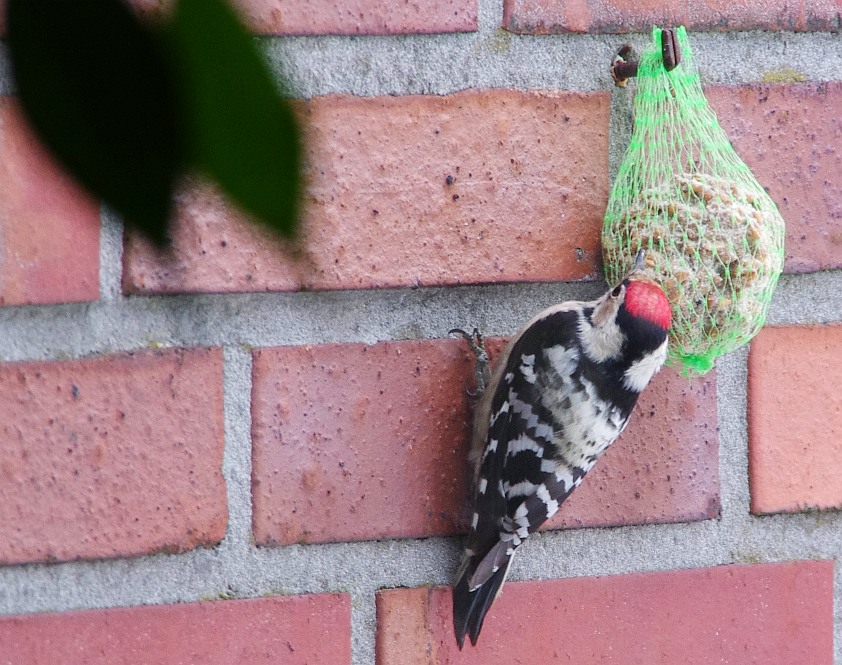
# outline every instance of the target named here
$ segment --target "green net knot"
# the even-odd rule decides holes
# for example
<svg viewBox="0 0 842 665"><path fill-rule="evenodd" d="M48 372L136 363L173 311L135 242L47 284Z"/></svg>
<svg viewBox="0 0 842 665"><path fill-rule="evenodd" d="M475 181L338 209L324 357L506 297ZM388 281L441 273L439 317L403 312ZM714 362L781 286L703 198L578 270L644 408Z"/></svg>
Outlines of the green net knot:
<svg viewBox="0 0 842 665"><path fill-rule="evenodd" d="M712 352L702 355L697 355L689 354L681 356L682 373L686 376L704 375L714 368L717 356L717 352Z"/></svg>

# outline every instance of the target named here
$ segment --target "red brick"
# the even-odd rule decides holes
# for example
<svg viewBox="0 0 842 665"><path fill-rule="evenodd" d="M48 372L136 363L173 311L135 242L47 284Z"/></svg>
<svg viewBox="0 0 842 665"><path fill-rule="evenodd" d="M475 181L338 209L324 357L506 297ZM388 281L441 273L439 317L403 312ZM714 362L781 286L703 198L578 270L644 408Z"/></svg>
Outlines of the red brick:
<svg viewBox="0 0 842 665"><path fill-rule="evenodd" d="M766 327L752 340L749 358L749 463L752 513L792 512L812 508L840 508L842 504L842 413L839 397L839 382L842 375L842 325Z"/></svg>
<svg viewBox="0 0 842 665"><path fill-rule="evenodd" d="M740 0L733 2L715 0L699 3L688 0L678 3L667 0L648 0L642 3L630 3L619 0L504 0L503 26L512 32L539 34L574 32L579 33L613 33L648 32L653 25L684 25L691 31L770 30L818 31L837 31L839 27L839 8L834 0L806 0L796 3L779 0L775 2L763 2L759 0Z"/></svg>
<svg viewBox="0 0 842 665"><path fill-rule="evenodd" d="M0 96L0 305L46 304L95 300L99 298L99 239L100 227L98 203L77 187L54 162L29 129L14 98Z"/></svg>
<svg viewBox="0 0 842 665"><path fill-rule="evenodd" d="M257 543L264 545L443 535L464 531L469 511L466 482L468 477L469 400L464 392L472 386L472 365L464 344L456 340L424 340L373 345L343 344L265 349L255 351L252 407L254 532ZM553 522L554 526L593 526L706 519L719 514L715 386L713 376L691 381L665 370L641 401L638 412L624 437L608 453Z"/></svg>
<svg viewBox="0 0 842 665"><path fill-rule="evenodd" d="M737 151L750 167L778 205L787 225L785 272L803 272L842 268L842 148L842 124L839 120L839 110L842 106L842 83L807 83L794 85L763 85L712 88L707 91L710 102Z"/></svg>
<svg viewBox="0 0 842 665"><path fill-rule="evenodd" d="M833 661L833 561L801 561L792 563L739 566L547 581L509 582L488 615L477 646L458 651L453 633L450 588L388 590L378 593L377 665L468 663L494 664L563 662L586 663L609 662L615 665L706 665L710 663L759 663L781 665L830 665ZM404 656L411 647L416 657L408 661Z"/></svg>
<svg viewBox="0 0 842 665"><path fill-rule="evenodd" d="M578 279L595 275L600 230L608 193L607 158L608 94L534 93L487 89L450 95L363 98L335 96L316 99L301 107L307 135L308 190L303 236L298 255L281 249L244 224L217 196L195 192L183 197L181 228L176 231L174 254L169 258L158 258L136 237L127 241L124 289L133 293L363 288L423 285Z"/></svg>
<svg viewBox="0 0 842 665"><path fill-rule="evenodd" d="M385 0L258 0L233 0L232 4L239 9L244 22L257 34L270 35L359 35L441 33L475 31L477 27L477 0L404 0L397 2ZM159 13L162 7L173 5L172 0L131 0L132 4L145 13Z"/></svg>
<svg viewBox="0 0 842 665"><path fill-rule="evenodd" d="M339 665L350 665L350 601L345 594L324 594L139 607L0 617L0 642L3 646L2 662L17 665L40 665L51 662L67 665L168 665L175 662L184 665L254 665L265 663Z"/></svg>
<svg viewBox="0 0 842 665"><path fill-rule="evenodd" d="M401 663L401 665L433 665L436 654L428 634L430 629L429 603L431 588L416 588L382 591L376 594L377 633L375 662L379 665L386 663Z"/></svg>
<svg viewBox="0 0 842 665"><path fill-rule="evenodd" d="M337 35L420 34L476 31L477 27L477 0L414 0L397 3L384 0L290 0L233 0L232 4L239 9L243 20L254 33L265 35ZM160 13L173 4L173 0L129 0L142 14L153 15ZM0 0L0 37L5 36L5 0Z"/></svg>
<svg viewBox="0 0 842 665"><path fill-rule="evenodd" d="M221 541L227 521L226 491L221 472L223 448L222 393L222 359L220 349L200 349L187 351L173 350L59 362L25 362L0 365L0 489L0 564L130 556L163 550L176 552Z"/></svg>
<svg viewBox="0 0 842 665"><path fill-rule="evenodd" d="M306 4L296 0L238 0L247 21L255 31L262 34L299 35L335 34L344 35L367 34L436 33L475 31L477 27L477 0L410 0L398 3L388 0L309 0Z"/></svg>
<svg viewBox="0 0 842 665"><path fill-rule="evenodd" d="M437 343L431 341L384 343L369 347L360 344L273 348L255 351L252 404L254 532L258 544L281 544L447 534L455 531L464 488L467 395L463 394L470 365L464 350L455 340Z"/></svg>

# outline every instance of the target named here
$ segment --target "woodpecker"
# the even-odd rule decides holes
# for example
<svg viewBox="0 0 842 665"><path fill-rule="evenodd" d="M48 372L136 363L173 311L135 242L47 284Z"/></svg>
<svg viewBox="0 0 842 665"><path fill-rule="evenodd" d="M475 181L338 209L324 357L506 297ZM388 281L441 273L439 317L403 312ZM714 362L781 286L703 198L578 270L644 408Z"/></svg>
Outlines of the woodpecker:
<svg viewBox="0 0 842 665"><path fill-rule="evenodd" d="M453 595L454 629L460 650L467 635L475 646L486 614L503 585L514 554L531 533L552 516L626 426L638 397L667 358L667 338L671 320L670 305L662 289L643 273L644 253L641 249L630 274L596 301L560 303L539 313L508 343L490 374L482 339L478 332L450 331L464 336L477 358L477 381L480 394L475 411L471 457L475 463L473 518Z"/></svg>

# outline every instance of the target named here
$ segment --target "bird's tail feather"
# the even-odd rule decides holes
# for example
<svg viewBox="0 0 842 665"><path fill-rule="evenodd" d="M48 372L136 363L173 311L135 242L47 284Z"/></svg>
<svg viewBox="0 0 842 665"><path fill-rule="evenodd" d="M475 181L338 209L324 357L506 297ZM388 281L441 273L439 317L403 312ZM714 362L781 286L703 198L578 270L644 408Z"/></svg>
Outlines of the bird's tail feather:
<svg viewBox="0 0 842 665"><path fill-rule="evenodd" d="M453 590L453 612L454 628L458 646L462 649L466 634L470 638L471 644L476 645L486 614L497 596L506 578L512 558L509 554L503 564L475 589L471 590L471 581L480 563L475 556L462 569L461 574Z"/></svg>

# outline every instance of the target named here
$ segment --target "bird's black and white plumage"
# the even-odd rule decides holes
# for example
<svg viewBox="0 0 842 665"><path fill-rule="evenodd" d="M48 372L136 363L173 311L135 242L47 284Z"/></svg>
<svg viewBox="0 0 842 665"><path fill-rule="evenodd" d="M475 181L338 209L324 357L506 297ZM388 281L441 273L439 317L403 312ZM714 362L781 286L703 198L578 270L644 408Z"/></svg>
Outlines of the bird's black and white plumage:
<svg viewBox="0 0 842 665"><path fill-rule="evenodd" d="M454 625L458 646L462 648L466 634L475 645L487 611L502 587L514 553L527 537L552 515L624 429L638 396L666 360L670 307L662 289L636 269L619 285L594 302L566 302L541 312L509 342L496 364L475 412L473 446L476 468L472 525L453 594ZM481 344L476 335L470 341L480 360Z"/></svg>

